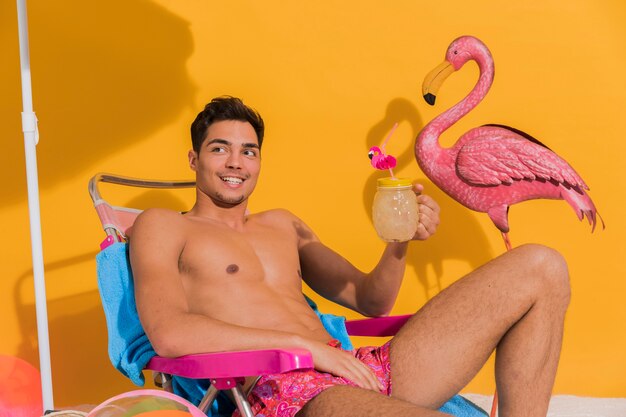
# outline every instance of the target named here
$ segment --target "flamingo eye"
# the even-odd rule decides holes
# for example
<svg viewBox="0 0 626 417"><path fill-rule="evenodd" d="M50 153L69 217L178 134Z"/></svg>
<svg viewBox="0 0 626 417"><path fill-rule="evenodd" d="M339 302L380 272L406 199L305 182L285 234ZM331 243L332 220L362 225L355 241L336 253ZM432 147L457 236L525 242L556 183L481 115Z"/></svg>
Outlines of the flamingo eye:
<svg viewBox="0 0 626 417"><path fill-rule="evenodd" d="M368 158L371 160L372 159L374 155L374 151L369 151L368 156Z"/></svg>

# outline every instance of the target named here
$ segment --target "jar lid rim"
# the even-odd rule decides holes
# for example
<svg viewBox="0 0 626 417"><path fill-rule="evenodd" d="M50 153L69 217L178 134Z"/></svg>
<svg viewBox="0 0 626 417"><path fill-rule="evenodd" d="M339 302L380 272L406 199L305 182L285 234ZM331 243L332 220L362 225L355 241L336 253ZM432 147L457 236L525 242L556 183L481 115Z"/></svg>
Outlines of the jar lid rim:
<svg viewBox="0 0 626 417"><path fill-rule="evenodd" d="M412 184L411 180L407 178L398 178L386 177L384 178L378 178L377 183L378 187L410 187Z"/></svg>

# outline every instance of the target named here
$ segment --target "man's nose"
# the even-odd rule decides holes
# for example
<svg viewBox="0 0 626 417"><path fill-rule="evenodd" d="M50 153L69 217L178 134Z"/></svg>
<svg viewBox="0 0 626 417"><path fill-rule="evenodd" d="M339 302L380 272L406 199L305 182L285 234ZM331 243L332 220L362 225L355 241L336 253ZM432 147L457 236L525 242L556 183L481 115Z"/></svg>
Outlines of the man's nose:
<svg viewBox="0 0 626 417"><path fill-rule="evenodd" d="M231 152L228 157L226 161L226 164L228 168L232 168L237 169L241 167L241 156L236 152Z"/></svg>

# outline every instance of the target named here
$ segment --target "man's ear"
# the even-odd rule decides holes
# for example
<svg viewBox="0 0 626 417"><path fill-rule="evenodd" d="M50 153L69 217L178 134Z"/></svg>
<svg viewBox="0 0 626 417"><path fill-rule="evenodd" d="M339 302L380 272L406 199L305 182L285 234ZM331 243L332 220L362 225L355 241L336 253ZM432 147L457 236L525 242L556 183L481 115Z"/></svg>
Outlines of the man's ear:
<svg viewBox="0 0 626 417"><path fill-rule="evenodd" d="M190 167L193 172L197 171L197 166L198 154L193 150L189 150L188 154L189 164Z"/></svg>

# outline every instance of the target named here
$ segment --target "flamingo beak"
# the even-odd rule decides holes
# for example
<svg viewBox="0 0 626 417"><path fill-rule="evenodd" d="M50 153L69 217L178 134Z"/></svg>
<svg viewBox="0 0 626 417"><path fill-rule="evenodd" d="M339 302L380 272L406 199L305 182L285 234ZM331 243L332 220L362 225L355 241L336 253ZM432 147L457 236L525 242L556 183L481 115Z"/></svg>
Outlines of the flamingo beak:
<svg viewBox="0 0 626 417"><path fill-rule="evenodd" d="M425 78L422 87L423 96L426 102L431 105L434 105L437 92L443 83L455 70L453 66L449 61L445 60L439 65L431 71L428 74Z"/></svg>

